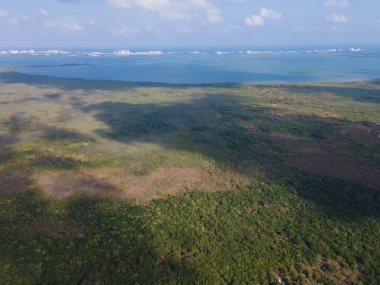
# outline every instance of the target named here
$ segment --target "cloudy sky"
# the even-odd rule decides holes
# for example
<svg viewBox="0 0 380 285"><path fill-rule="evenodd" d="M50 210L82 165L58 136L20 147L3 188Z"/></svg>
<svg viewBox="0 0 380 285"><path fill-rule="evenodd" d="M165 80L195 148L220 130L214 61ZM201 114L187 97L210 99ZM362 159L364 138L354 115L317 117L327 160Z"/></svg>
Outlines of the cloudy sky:
<svg viewBox="0 0 380 285"><path fill-rule="evenodd" d="M380 0L374 0L40 0L36 1L26 0L0 0L0 48L90 48L187 47L250 46L254 47L289 46L319 46L380 44Z"/></svg>

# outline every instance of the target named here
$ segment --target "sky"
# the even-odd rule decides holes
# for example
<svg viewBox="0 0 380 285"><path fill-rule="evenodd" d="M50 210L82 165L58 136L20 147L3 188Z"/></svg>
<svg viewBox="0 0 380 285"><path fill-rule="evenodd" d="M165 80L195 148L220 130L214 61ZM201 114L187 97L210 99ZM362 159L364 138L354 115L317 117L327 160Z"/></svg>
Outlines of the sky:
<svg viewBox="0 0 380 285"><path fill-rule="evenodd" d="M335 47L339 45L380 45L380 0L37 0L0 0L0 48L86 48L97 49L120 48L130 49L137 48L213 47L276 47L299 46L316 46Z"/></svg>

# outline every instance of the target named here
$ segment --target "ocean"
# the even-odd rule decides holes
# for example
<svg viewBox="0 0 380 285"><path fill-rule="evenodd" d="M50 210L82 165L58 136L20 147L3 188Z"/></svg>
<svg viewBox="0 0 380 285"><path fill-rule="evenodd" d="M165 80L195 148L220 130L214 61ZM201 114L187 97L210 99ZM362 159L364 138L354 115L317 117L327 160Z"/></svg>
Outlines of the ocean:
<svg viewBox="0 0 380 285"><path fill-rule="evenodd" d="M36 51L6 51L0 52L0 66L12 67L18 72L34 75L42 75L67 78L76 78L100 80L112 80L136 82L155 82L181 84L198 84L236 82L315 82L367 80L380 78L380 50L365 50L353 49L313 50L294 50L272 51L268 50L254 51L209 51L173 52L167 51L138 53L126 51L96 53L92 52Z"/></svg>

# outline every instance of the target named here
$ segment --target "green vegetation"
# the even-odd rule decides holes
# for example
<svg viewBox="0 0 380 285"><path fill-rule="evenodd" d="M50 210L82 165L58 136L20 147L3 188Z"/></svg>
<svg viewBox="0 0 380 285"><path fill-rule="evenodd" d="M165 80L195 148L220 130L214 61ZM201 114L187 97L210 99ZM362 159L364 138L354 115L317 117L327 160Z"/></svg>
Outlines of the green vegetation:
<svg viewBox="0 0 380 285"><path fill-rule="evenodd" d="M86 284L133 284L172 283L191 284L199 282L204 284L229 283L238 284L275 282L274 278L277 271L286 284L299 284L319 281L313 269L309 275L305 268L318 264L322 260L335 260L343 268L339 269L330 265L324 265L321 269L327 273L328 280L333 281L335 275L342 279L341 272L349 272L352 283L358 280L359 271L363 284L376 284L378 280L380 223L372 215L379 214L378 209L372 209L373 213L362 211L347 201L342 205L348 213L355 213L364 217L336 218L333 214L301 197L297 191L282 185L259 183L238 191L213 193L192 192L165 200L156 201L144 206L135 206L116 201L90 198L76 195L63 201L49 200L32 191L19 194L11 198L1 200L1 226L5 231L1 233L2 283L12 283L72 284L82 282ZM369 195L364 201L375 206Z"/></svg>
<svg viewBox="0 0 380 285"><path fill-rule="evenodd" d="M0 284L380 284L380 82L301 84L238 84L199 86L154 85L62 79L23 75L12 72L0 72Z"/></svg>

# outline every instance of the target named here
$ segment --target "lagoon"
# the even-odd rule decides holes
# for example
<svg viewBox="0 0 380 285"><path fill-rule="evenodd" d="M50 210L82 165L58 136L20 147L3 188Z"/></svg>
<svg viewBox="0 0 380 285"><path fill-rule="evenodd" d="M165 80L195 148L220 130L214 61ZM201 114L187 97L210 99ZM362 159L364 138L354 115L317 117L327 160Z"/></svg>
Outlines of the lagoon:
<svg viewBox="0 0 380 285"><path fill-rule="evenodd" d="M157 55L146 54L129 56L117 56L111 53L106 53L102 56L91 56L87 53L52 54L48 56L39 54L33 56L27 55L0 55L0 66L8 66L16 68L16 71L32 75L45 75L64 78L76 78L100 80L111 80L135 82L156 82L178 84L198 84L236 82L321 82L367 80L380 78L380 51L372 50L359 50L361 51L339 50L332 52L323 49L322 51L282 51L253 53L245 52L228 52L208 51L196 53L192 52L163 52Z"/></svg>

